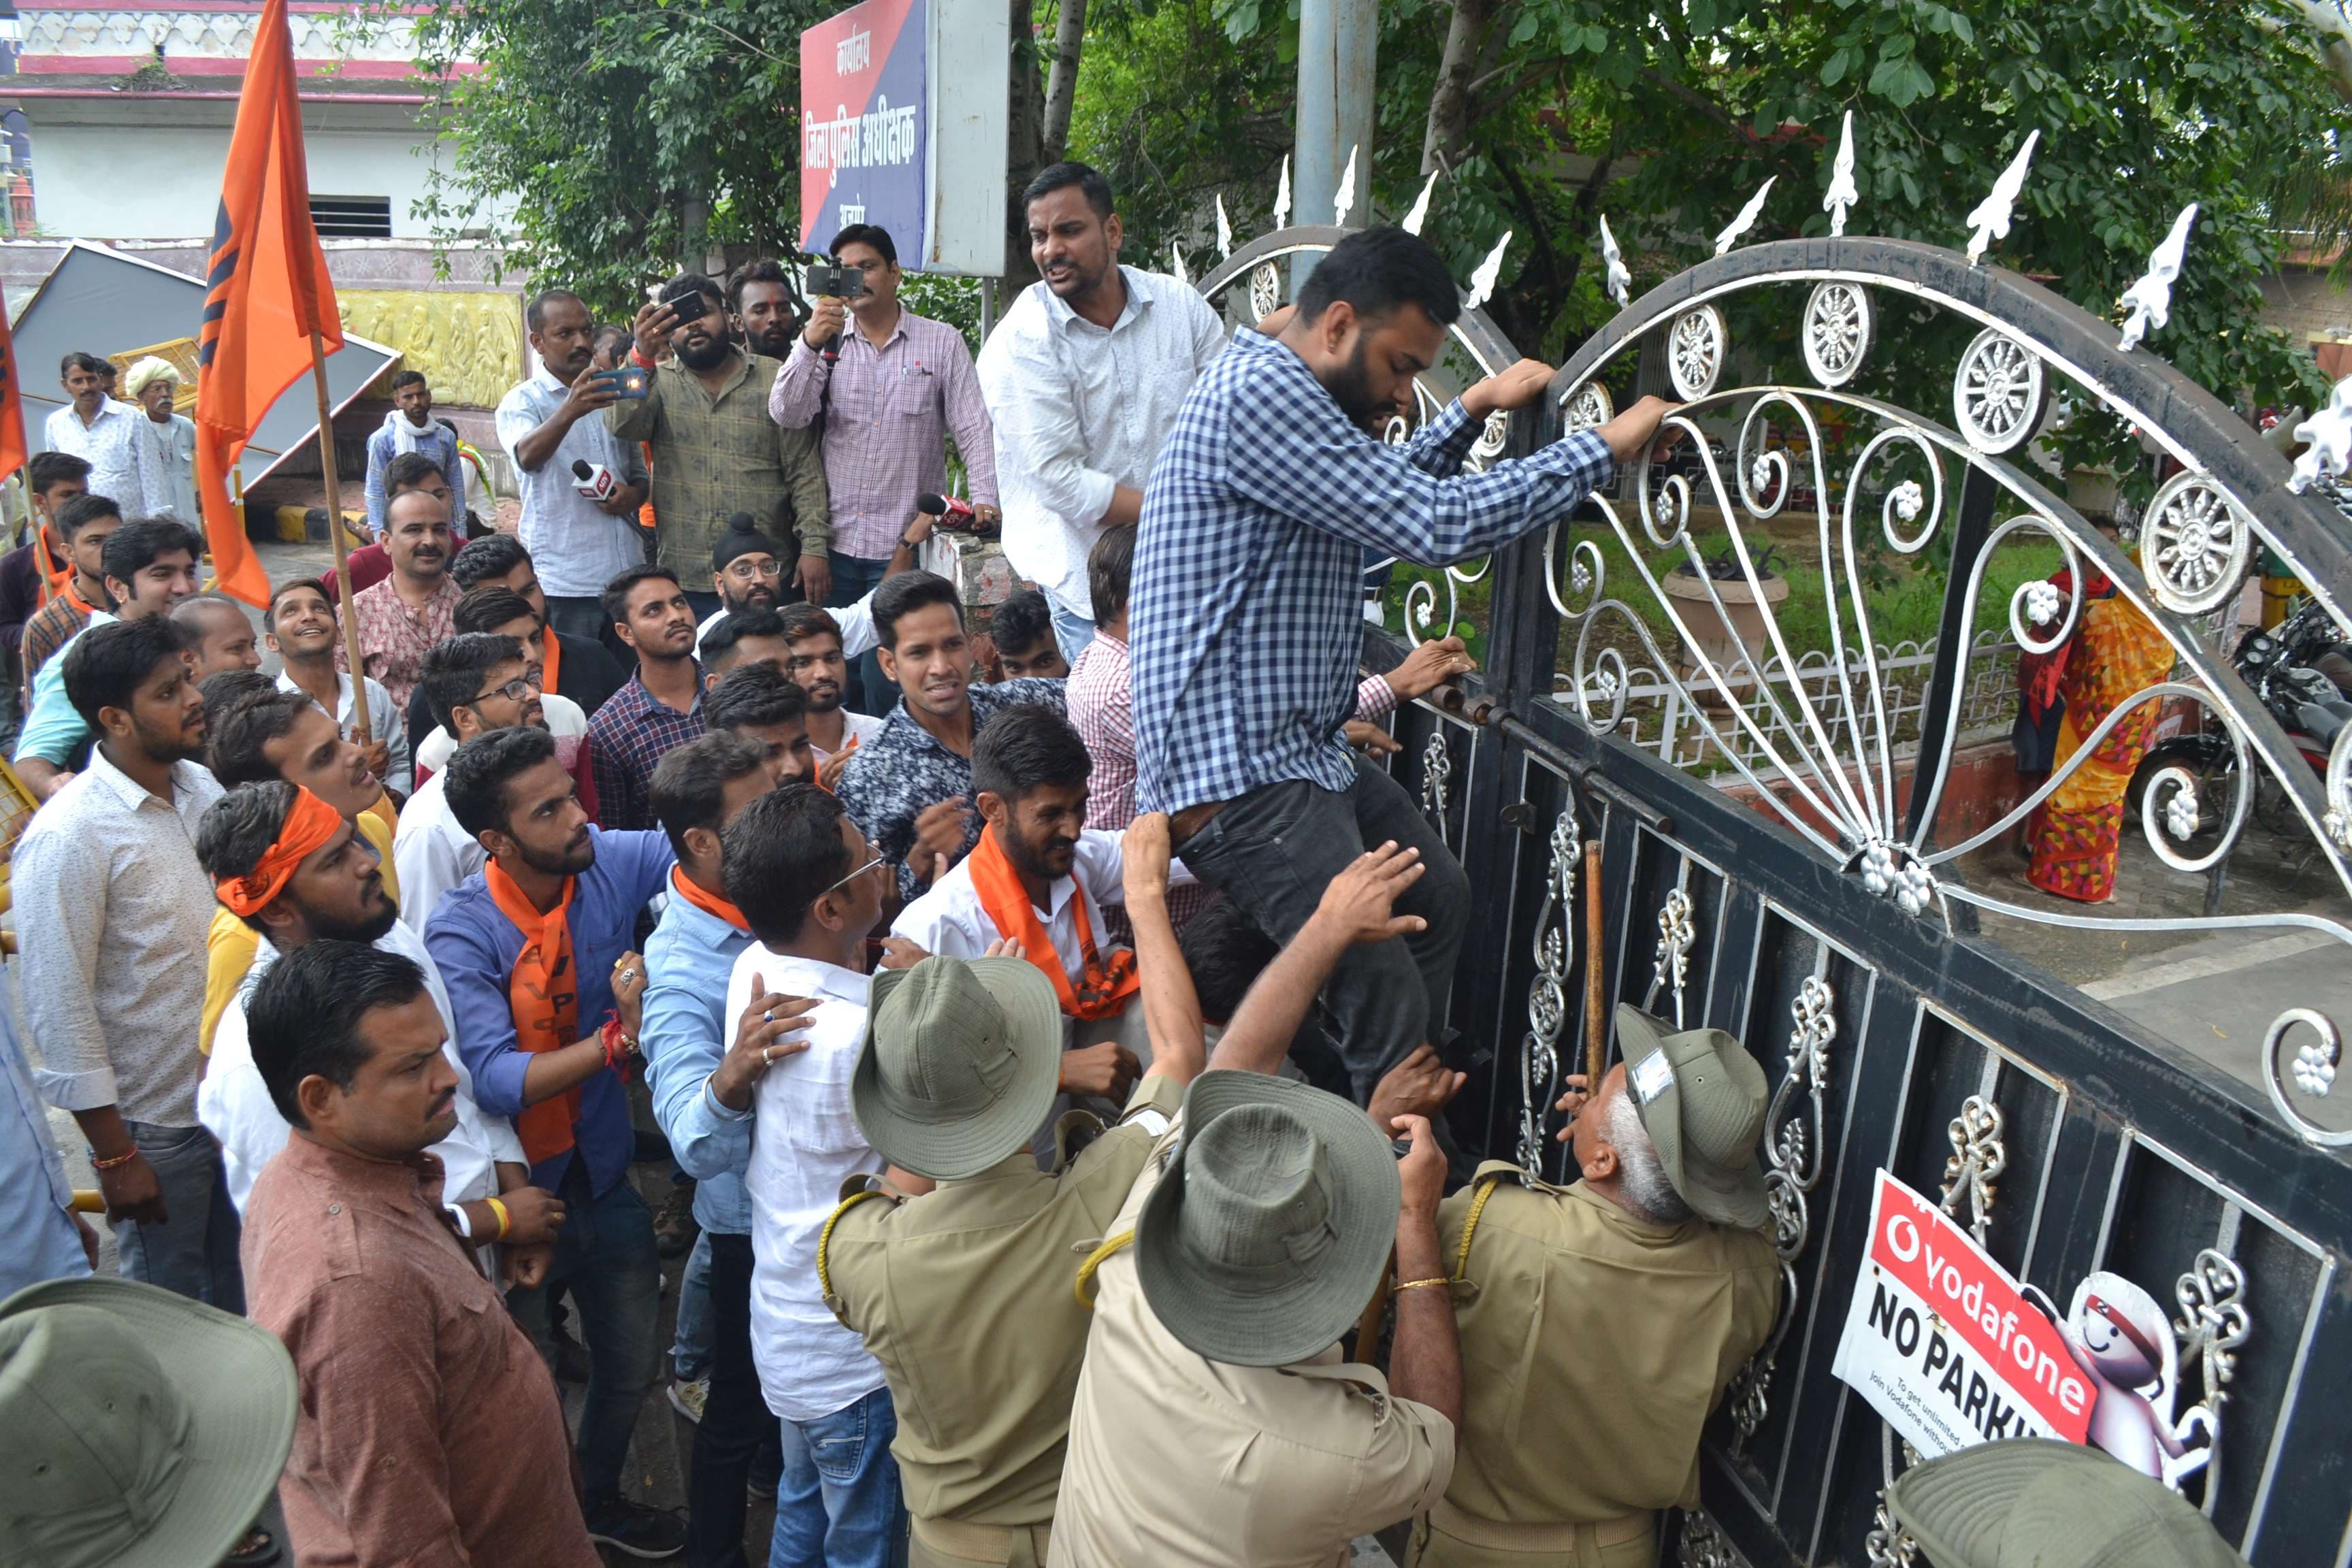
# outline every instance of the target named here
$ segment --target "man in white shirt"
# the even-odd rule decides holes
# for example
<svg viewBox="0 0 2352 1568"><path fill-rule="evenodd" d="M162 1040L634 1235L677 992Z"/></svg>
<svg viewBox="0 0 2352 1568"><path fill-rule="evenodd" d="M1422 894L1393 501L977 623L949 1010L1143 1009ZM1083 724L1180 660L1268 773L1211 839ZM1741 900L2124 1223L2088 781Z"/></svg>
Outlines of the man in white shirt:
<svg viewBox="0 0 2352 1568"><path fill-rule="evenodd" d="M522 503L518 531L546 595L550 626L572 637L608 637L599 597L605 584L619 571L645 563L644 542L635 521L645 498L644 464L635 445L616 440L600 413L617 401L614 384L591 374L596 325L586 303L567 289L546 289L533 297L525 310L530 342L542 363L539 374L508 392L496 411L497 435L516 466ZM590 500L575 489L574 462L609 468L617 489L603 501Z"/></svg>
<svg viewBox="0 0 2352 1568"><path fill-rule="evenodd" d="M1224 347L1224 323L1194 289L1172 278L1118 264L1122 231L1108 181L1087 164L1063 162L1040 173L1024 193L1032 256L1042 278L1014 300L982 350L976 367L993 427L1005 554L1018 575L1034 581L1054 605L1056 637L1071 663L1092 635L1087 554L1103 527L1137 521L1151 466L1196 375Z"/></svg>
<svg viewBox="0 0 2352 1568"><path fill-rule="evenodd" d="M108 396L106 377L113 368L99 356L76 351L62 357L59 380L70 401L48 416L44 427L45 446L89 461L88 492L113 500L125 518L147 517L168 506L169 497L154 448L140 426L148 422L142 411Z"/></svg>
<svg viewBox="0 0 2352 1568"><path fill-rule="evenodd" d="M772 1562L864 1568L901 1563L907 1524L891 1444L898 1423L880 1364L825 1306L815 1266L821 1235L848 1177L882 1174L886 1165L857 1129L849 1090L866 1026L869 989L863 952L892 888L888 868L831 794L802 783L758 797L723 831L722 858L725 889L755 939L733 964L723 1019L782 1008L787 995L816 999L818 1007L801 1020L806 1043L758 1044L762 1064L749 1114L757 1120L746 1173L754 1245L751 1315L753 1357L766 1402L781 1419L784 1458ZM739 1121L745 1113L720 1108L714 1113Z"/></svg>
<svg viewBox="0 0 2352 1568"><path fill-rule="evenodd" d="M982 957L994 942L1012 942L1053 983L1063 1016L1066 1048L1060 1087L1065 1097L1113 1102L1114 1115L1150 1056L1135 954L1114 944L1107 930L1102 902L1124 900L1124 855L1120 836L1085 828L1091 759L1068 721L1045 706L1022 705L1003 710L981 732L971 755L975 800L986 826L973 849L901 913L891 932L936 955ZM1180 863L1171 868L1171 881L1180 886L1192 880Z"/></svg>
<svg viewBox="0 0 2352 1568"><path fill-rule="evenodd" d="M245 1007L254 984L278 957L315 940L366 942L417 963L446 1031L452 1029L448 995L420 939L399 921L397 906L385 889L375 852L330 805L293 784L273 782L242 785L213 804L199 823L195 855L226 907L262 935L252 967L221 1020L211 1061L197 1093L198 1117L221 1144L230 1194L241 1215L259 1171L286 1143L291 1131L253 1061ZM509 1121L480 1112L452 1037L442 1048L457 1071L456 1127L432 1151L444 1162L444 1202L460 1233L486 1246L501 1237L521 1264L551 1241L563 1210L552 1194L530 1184L527 1161ZM487 1200L494 1195L507 1211L504 1220Z"/></svg>
<svg viewBox="0 0 2352 1568"><path fill-rule="evenodd" d="M487 634L467 634L449 638L427 655L420 682L443 726L461 743L491 731L520 727L546 729L541 695L530 679L523 650L516 639ZM435 773L404 806L394 841L394 875L402 890L402 921L420 936L443 896L482 868L487 857L477 837L467 832L449 809L445 794L446 773Z"/></svg>

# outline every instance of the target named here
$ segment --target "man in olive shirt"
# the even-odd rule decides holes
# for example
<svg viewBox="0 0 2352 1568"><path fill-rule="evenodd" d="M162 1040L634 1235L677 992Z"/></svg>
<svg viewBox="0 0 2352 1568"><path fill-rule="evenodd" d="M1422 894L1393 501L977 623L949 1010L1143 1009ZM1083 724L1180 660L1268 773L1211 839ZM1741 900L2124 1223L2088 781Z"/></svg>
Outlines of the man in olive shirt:
<svg viewBox="0 0 2352 1568"><path fill-rule="evenodd" d="M735 512L751 514L761 532L780 540L797 537L800 554L785 565L782 599L824 604L830 591L828 500L820 447L811 429L779 427L767 413L768 395L782 363L732 345L726 332L727 314L717 285L700 275L684 274L636 315L632 363L654 371L646 397L613 403L605 416L614 437L650 448L656 561L688 583L707 577L713 549ZM717 593L688 593L698 621L719 608Z"/></svg>
<svg viewBox="0 0 2352 1568"><path fill-rule="evenodd" d="M1700 1429L1733 1375L1772 1330L1781 1281L1756 1152L1766 1112L1765 1074L1735 1038L1717 1028L1677 1032L1632 1006L1619 1006L1616 1021L1623 1058L1588 1098L1580 1074L1559 1103L1581 1181L1553 1187L1503 1162L1490 1162L1440 1210L1441 1244L1474 1288L1456 1290L1465 1389L1453 1483L1413 1531L1412 1568L1652 1568L1658 1509L1697 1506Z"/></svg>

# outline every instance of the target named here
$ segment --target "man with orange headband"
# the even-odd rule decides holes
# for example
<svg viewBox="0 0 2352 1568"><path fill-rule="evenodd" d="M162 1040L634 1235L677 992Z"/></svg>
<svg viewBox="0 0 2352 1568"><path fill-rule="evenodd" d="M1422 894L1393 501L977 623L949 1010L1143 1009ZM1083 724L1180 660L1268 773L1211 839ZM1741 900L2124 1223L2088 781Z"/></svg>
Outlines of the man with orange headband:
<svg viewBox="0 0 2352 1568"><path fill-rule="evenodd" d="M253 1060L245 1008L256 983L281 955L318 940L364 942L417 963L446 1029L450 1016L446 992L420 939L402 924L379 872L379 855L332 805L298 784L274 781L242 784L208 807L197 828L196 855L222 905L260 938L251 968L223 1016L197 1100L198 1116L221 1144L230 1194L242 1215L257 1175L287 1142L290 1131ZM457 1069L455 1128L433 1151L444 1164L443 1197L456 1229L482 1245L503 1243L509 1277L530 1284L542 1275L563 1210L552 1195L530 1185L522 1148L509 1122L482 1114L472 1100L470 1082L450 1041L442 1049Z"/></svg>

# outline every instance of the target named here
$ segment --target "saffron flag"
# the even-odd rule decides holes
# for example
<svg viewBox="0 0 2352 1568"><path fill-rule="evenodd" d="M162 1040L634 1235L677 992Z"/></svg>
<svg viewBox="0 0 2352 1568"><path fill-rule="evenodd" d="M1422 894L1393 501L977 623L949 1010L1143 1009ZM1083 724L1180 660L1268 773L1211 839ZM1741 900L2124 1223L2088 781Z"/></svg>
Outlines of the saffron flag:
<svg viewBox="0 0 2352 1568"><path fill-rule="evenodd" d="M0 310L0 480L18 471L28 458L28 445L22 413L19 369L5 308Z"/></svg>
<svg viewBox="0 0 2352 1568"><path fill-rule="evenodd" d="M311 334L319 333L325 352L341 348L343 341L336 303L310 211L297 83L285 0L266 0L254 39L226 167L208 267L206 297L199 334L196 463L199 492L218 588L257 606L266 604L270 587L227 496L226 478L260 419L280 395L312 365Z"/></svg>

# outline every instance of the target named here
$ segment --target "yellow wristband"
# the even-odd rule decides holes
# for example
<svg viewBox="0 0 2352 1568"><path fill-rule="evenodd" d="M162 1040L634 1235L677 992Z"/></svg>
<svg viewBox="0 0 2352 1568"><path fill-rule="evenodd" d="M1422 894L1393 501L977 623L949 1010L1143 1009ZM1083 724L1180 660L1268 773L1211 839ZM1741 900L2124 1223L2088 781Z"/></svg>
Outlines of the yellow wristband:
<svg viewBox="0 0 2352 1568"><path fill-rule="evenodd" d="M511 1227L511 1218L508 1209L499 1197L493 1195L485 1200L497 1216L498 1228L495 1240L503 1241L509 1234Z"/></svg>
<svg viewBox="0 0 2352 1568"><path fill-rule="evenodd" d="M1431 1278L1396 1283L1392 1289L1397 1292L1423 1288L1444 1288L1454 1282L1447 1278Z"/></svg>

